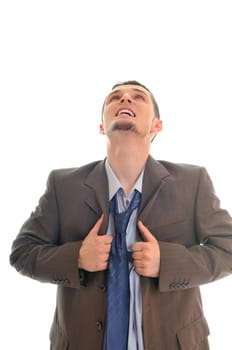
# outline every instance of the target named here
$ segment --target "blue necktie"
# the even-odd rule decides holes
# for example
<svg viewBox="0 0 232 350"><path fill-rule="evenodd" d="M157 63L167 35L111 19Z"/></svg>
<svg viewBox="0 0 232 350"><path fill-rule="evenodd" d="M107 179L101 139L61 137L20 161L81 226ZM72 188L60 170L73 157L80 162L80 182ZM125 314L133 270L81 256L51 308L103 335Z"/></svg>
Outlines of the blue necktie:
<svg viewBox="0 0 232 350"><path fill-rule="evenodd" d="M128 337L129 317L130 294L129 285L129 278L128 255L126 241L126 231L132 211L139 206L141 194L136 189L134 196L127 210L121 213L118 213L117 206L117 193L110 202L110 210L114 218L115 236L112 243L109 261L107 296L105 343L105 350L126 350Z"/></svg>

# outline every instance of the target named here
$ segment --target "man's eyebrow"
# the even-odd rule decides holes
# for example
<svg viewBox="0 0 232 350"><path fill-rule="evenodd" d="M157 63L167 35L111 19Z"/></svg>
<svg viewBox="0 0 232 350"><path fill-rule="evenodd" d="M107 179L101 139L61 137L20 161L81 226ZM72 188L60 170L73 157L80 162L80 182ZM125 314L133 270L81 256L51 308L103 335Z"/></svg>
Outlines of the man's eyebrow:
<svg viewBox="0 0 232 350"><path fill-rule="evenodd" d="M142 93L143 94L147 96L148 95L145 91L135 88L131 89L136 92Z"/></svg>
<svg viewBox="0 0 232 350"><path fill-rule="evenodd" d="M116 90L115 90L108 94L110 95L106 96L108 97L112 95L122 91L123 90L118 89Z"/></svg>
<svg viewBox="0 0 232 350"><path fill-rule="evenodd" d="M148 95L147 93L142 90L135 88L130 89L135 92L137 92L141 93L146 96ZM120 93L124 90L120 89L118 89L113 91L107 96L109 97L113 95L114 94L116 94L120 92Z"/></svg>

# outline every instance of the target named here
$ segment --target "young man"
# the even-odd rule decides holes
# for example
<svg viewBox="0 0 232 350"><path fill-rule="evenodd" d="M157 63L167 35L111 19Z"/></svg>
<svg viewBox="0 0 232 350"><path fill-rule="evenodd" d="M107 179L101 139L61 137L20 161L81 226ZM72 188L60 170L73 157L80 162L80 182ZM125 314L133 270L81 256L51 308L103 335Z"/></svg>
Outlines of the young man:
<svg viewBox="0 0 232 350"><path fill-rule="evenodd" d="M174 350L185 349L204 350L209 349L207 337L209 332L202 308L199 286L227 275L232 272L232 219L226 211L221 209L206 169L196 166L155 161L149 154L151 142L162 127L157 104L151 92L143 85L133 80L115 85L104 101L102 123L99 130L107 138L107 158L103 161L91 163L79 168L52 171L48 180L47 189L35 211L25 223L13 244L10 262L21 273L37 280L57 284L57 306L50 334L52 350L68 349L73 350L127 350ZM122 235L117 219L123 215L131 208ZM138 197L138 206L132 208L134 196Z"/></svg>

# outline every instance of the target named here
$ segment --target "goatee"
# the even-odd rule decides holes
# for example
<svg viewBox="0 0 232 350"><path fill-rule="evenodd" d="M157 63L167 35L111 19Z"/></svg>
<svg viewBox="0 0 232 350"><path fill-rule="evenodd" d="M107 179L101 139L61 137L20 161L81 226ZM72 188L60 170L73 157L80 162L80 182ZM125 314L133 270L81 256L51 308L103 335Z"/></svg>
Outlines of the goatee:
<svg viewBox="0 0 232 350"><path fill-rule="evenodd" d="M129 121L127 122L122 122L124 123L118 122L117 122L113 125L112 130L113 131L131 131L137 133L137 130L134 124Z"/></svg>

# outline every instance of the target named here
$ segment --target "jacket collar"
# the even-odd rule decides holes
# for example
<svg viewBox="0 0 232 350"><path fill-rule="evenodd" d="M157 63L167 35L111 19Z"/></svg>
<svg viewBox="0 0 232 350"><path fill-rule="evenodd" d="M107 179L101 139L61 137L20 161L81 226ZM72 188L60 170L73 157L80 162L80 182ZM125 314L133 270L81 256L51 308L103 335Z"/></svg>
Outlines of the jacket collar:
<svg viewBox="0 0 232 350"><path fill-rule="evenodd" d="M143 221L152 208L159 194L162 187L172 178L166 168L158 161L149 156L146 163L145 168L143 180L142 193L141 203L139 207L139 218ZM105 160L97 162L94 168L88 175L86 179L85 184L89 189L90 193L87 192L86 197L86 204L100 216L103 212L104 216L104 220L102 230L106 231L108 223L109 207L108 209L109 193L109 189L106 171L105 168Z"/></svg>

